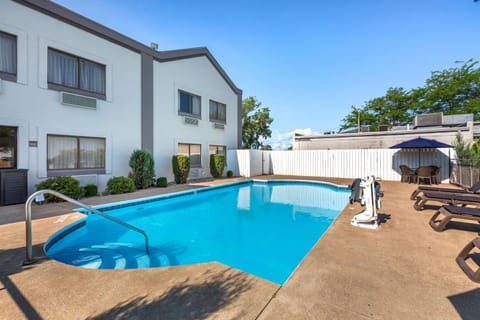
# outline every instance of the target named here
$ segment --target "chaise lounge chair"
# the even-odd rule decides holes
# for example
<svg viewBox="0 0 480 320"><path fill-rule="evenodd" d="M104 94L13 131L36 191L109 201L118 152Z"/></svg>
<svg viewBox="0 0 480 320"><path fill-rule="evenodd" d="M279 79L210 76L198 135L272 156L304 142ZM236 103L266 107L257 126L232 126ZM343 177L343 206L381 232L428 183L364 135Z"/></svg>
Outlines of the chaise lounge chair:
<svg viewBox="0 0 480 320"><path fill-rule="evenodd" d="M480 193L480 181L479 181L469 188L467 187L461 188L463 189L457 188L447 188L431 186L420 186L415 190L413 192L410 197L411 200L415 200L420 193L428 191L441 192L452 193L471 194L476 193Z"/></svg>
<svg viewBox="0 0 480 320"><path fill-rule="evenodd" d="M480 209L478 208L463 207L453 206L443 206L436 211L431 218L429 222L430 226L436 231L439 232L443 231L449 222L453 219L467 220L480 222ZM437 220L437 219L441 214L444 218Z"/></svg>
<svg viewBox="0 0 480 320"><path fill-rule="evenodd" d="M450 205L460 205L464 206L469 205L480 206L480 194L459 193L447 192L432 192L424 192L422 196L418 196L413 206L418 211L423 210L426 203L430 201L435 201Z"/></svg>
<svg viewBox="0 0 480 320"><path fill-rule="evenodd" d="M456 259L457 264L459 265L464 272L471 280L475 282L480 283L480 253L477 252L480 248L480 237L477 237L467 244L459 254ZM468 265L466 261L471 259L472 265L475 264L479 266L475 271ZM476 253L471 251L476 247Z"/></svg>

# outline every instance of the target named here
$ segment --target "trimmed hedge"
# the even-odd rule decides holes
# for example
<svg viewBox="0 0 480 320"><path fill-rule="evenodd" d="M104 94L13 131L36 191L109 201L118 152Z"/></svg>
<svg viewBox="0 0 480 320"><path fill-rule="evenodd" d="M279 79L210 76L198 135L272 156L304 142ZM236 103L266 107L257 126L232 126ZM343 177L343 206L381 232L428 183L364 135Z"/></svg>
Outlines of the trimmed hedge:
<svg viewBox="0 0 480 320"><path fill-rule="evenodd" d="M143 189L151 187L154 182L155 171L154 170L154 159L148 151L144 150L134 150L130 157L129 165L131 169L129 176L134 182L136 189Z"/></svg>
<svg viewBox="0 0 480 320"><path fill-rule="evenodd" d="M84 196L87 197L92 197L97 195L98 193L98 187L94 184L88 184L83 187L84 191Z"/></svg>
<svg viewBox="0 0 480 320"><path fill-rule="evenodd" d="M190 169L190 159L188 156L182 155L174 155L172 158L172 165L175 182L178 184L186 184Z"/></svg>
<svg viewBox="0 0 480 320"><path fill-rule="evenodd" d="M107 183L107 187L106 192L109 194L120 194L134 192L135 190L135 185L133 179L132 179L128 177L114 177L110 179L109 179Z"/></svg>
<svg viewBox="0 0 480 320"><path fill-rule="evenodd" d="M225 156L222 154L211 154L210 157L210 171L211 175L215 178L218 178L222 176L225 165Z"/></svg>
<svg viewBox="0 0 480 320"><path fill-rule="evenodd" d="M232 170L228 170L227 173L226 172L228 178L234 177L233 176L233 171Z"/></svg>
<svg viewBox="0 0 480 320"><path fill-rule="evenodd" d="M168 185L167 178L165 177L159 177L156 182L156 186L159 187L166 188Z"/></svg>
<svg viewBox="0 0 480 320"><path fill-rule="evenodd" d="M56 191L61 193L71 198L76 199L80 199L84 194L84 189L82 188L77 180L69 176L60 176L58 177L53 177L41 182L37 186L37 190L43 190L48 189ZM45 200L53 202L63 202L63 200L49 194L45 194Z"/></svg>

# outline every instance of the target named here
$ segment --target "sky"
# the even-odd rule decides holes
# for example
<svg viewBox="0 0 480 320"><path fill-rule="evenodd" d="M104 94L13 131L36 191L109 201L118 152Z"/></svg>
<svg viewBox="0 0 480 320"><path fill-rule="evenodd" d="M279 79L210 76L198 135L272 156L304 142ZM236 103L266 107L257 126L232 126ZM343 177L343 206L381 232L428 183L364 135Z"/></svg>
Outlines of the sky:
<svg viewBox="0 0 480 320"><path fill-rule="evenodd" d="M345 0L341 1L309 0L284 1L236 0L55 0L55 2L110 28L149 46L152 41L158 43L160 51L198 47L207 47L232 80L243 92L243 97L255 96L262 106L270 108L272 137L269 142L276 150L289 147L292 133L319 134L328 131L338 131L344 117L352 111L351 106L361 107L366 101L384 95L389 87L402 87L407 90L422 86L433 71L459 66L457 61L480 60L480 3L473 0Z"/></svg>

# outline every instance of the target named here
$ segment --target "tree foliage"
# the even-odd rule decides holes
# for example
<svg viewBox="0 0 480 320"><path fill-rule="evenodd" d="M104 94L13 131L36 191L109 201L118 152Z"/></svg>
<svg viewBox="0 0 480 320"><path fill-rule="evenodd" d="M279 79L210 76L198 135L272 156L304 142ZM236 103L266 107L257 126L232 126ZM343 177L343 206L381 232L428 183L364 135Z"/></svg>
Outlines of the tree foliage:
<svg viewBox="0 0 480 320"><path fill-rule="evenodd" d="M242 109L242 140L244 148L260 148L264 146L265 140L271 137L271 133L270 124L274 121L270 116L270 109L267 107L261 107L261 103L254 97L251 96L243 100Z"/></svg>
<svg viewBox="0 0 480 320"><path fill-rule="evenodd" d="M453 146L456 152L457 159L459 162L459 164L470 165L472 164L477 166L480 159L480 146L478 143L478 141L472 144L466 143L463 139L462 133L458 132L453 142Z"/></svg>
<svg viewBox="0 0 480 320"><path fill-rule="evenodd" d="M400 87L389 88L384 96L371 99L360 109L360 120L363 125L370 125L372 131L377 130L379 125L385 124L391 126L404 125L412 122L416 114L442 112L446 115L472 113L475 120L480 120L480 69L477 62L470 59L460 66L438 71L433 71L424 86L412 89L408 91ZM357 111L353 110L342 121L341 130L357 126Z"/></svg>
<svg viewBox="0 0 480 320"><path fill-rule="evenodd" d="M134 182L136 189L143 189L147 188L151 186L154 180L155 173L154 166L154 160L152 156L148 151L144 150L134 150L130 156L129 165L131 169L129 176Z"/></svg>

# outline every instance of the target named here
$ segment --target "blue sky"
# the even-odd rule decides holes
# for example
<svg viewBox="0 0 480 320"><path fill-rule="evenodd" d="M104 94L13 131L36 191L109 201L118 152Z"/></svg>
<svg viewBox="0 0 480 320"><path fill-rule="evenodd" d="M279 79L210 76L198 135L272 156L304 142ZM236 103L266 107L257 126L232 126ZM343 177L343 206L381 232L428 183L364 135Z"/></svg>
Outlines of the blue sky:
<svg viewBox="0 0 480 320"><path fill-rule="evenodd" d="M271 110L273 135L271 143L277 148L286 148L290 134L297 129L312 132L337 131L343 118L350 112L352 105L360 106L369 99L383 95L389 87L402 87L409 89L423 85L431 72L456 66L455 61L480 60L480 3L472 0L381 0L279 1L161 0L54 0L59 4L147 45L153 42L159 43L159 51L204 46L209 49L238 87L242 89L245 97L254 96Z"/></svg>

